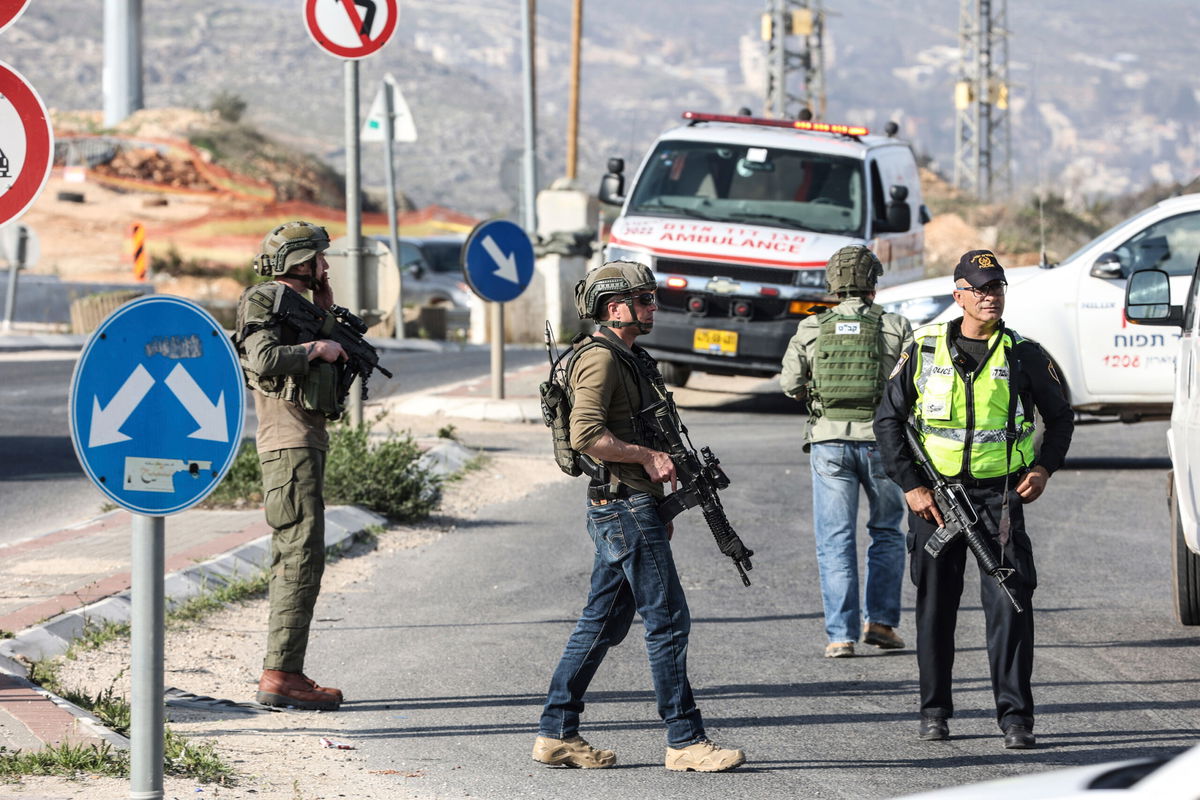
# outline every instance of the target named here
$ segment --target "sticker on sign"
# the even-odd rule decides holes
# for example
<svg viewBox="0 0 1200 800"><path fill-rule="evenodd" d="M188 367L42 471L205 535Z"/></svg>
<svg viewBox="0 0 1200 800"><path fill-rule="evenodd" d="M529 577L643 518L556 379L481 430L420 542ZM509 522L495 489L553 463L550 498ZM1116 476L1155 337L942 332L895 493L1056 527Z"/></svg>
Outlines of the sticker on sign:
<svg viewBox="0 0 1200 800"><path fill-rule="evenodd" d="M390 38L396 27L398 15L397 0L305 0L304 12L306 28L316 44L331 54L345 59L360 59L377 52Z"/></svg>

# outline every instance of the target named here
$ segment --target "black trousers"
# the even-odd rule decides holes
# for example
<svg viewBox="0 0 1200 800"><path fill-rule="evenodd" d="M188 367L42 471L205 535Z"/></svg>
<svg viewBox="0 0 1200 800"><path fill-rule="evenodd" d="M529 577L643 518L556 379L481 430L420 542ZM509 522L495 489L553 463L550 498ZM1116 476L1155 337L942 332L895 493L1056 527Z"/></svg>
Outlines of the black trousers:
<svg viewBox="0 0 1200 800"><path fill-rule="evenodd" d="M1010 484L1009 497L1010 538L1003 550L1003 565L1018 570L1005 583L1025 611L1018 614L1000 587L980 569L982 606L985 617L988 656L998 724L1003 731L1015 723L1033 727L1034 705L1031 688L1034 639L1032 595L1037 583L1031 543L1024 526L1023 505ZM921 711L924 716L950 718L954 711L951 688L955 649L955 629L967 562L978 564L962 536L944 548L936 560L923 549L937 527L910 512L907 544L910 555L910 573L917 590L916 615ZM1004 490L1002 485L965 488L987 533L985 540L997 558L1002 553L998 535Z"/></svg>

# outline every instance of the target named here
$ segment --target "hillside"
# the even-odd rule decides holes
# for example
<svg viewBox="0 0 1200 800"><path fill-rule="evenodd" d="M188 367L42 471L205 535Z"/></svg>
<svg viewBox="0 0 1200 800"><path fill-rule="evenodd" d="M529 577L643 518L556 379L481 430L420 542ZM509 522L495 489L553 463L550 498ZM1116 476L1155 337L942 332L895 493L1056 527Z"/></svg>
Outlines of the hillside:
<svg viewBox="0 0 1200 800"><path fill-rule="evenodd" d="M1038 4L1009 3L1013 168L1023 199L1035 188L1061 196L1075 209L1155 184L1188 183L1200 169L1196 100L1189 47L1200 31L1191 0L1148 0L1144 2L1049 0ZM519 13L509 0L405 0L396 36L380 54L361 62L361 111L365 112L385 71L395 74L414 114L421 140L398 151L401 185L418 206L436 203L482 216L517 206L522 142ZM589 188L597 185L606 156L618 155L635 164L654 135L677 121L683 109L762 108L763 48L756 35L763 0L676 0L655 3L613 0L586 6L579 180ZM304 31L294 0L212 0L201 10L189 3L147 6L145 22L146 106L205 108L223 92L247 101L246 118L258 128L341 168L343 63L317 50ZM919 152L947 173L953 158L954 120L950 99L957 74L957 3L952 0L840 0L830 8L826 59L830 118L876 126L894 118ZM4 60L24 73L57 110L101 108L103 1L83 0L75 3L34 3L4 37ZM541 186L563 174L570 3L541 3L537 24ZM367 184L382 185L380 146L363 151Z"/></svg>

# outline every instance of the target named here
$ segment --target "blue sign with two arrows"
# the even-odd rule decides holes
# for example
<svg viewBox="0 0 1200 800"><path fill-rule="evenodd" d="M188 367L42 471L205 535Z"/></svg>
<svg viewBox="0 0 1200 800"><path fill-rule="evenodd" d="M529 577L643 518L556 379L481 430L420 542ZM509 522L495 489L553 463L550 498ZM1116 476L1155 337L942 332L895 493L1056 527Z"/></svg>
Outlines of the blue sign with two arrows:
<svg viewBox="0 0 1200 800"><path fill-rule="evenodd" d="M463 250L463 266L467 283L480 298L495 302L505 302L515 299L528 287L534 273L534 254L531 241L523 229L514 223L506 220L491 220L478 224L468 237Z"/></svg>
<svg viewBox="0 0 1200 800"><path fill-rule="evenodd" d="M244 381L235 349L216 320L199 306L176 296L150 295L127 303L108 316L85 345L72 379L69 418L74 449L88 476L109 499L132 512L154 516L177 513L201 501L215 488L231 466L241 442L244 415Z"/></svg>

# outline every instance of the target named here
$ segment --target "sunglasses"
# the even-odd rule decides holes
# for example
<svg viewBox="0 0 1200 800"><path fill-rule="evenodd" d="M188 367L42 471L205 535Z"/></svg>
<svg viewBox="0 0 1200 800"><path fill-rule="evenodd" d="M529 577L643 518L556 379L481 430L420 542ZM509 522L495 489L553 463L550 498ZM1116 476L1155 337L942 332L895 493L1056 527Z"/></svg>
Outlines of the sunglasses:
<svg viewBox="0 0 1200 800"><path fill-rule="evenodd" d="M1000 281L989 283L982 287L955 287L955 291L971 293L977 300L987 295L994 296L1004 296L1006 292L1007 283Z"/></svg>
<svg viewBox="0 0 1200 800"><path fill-rule="evenodd" d="M653 293L648 292L635 295L632 295L632 299L644 306L648 306L656 303L656 295Z"/></svg>

